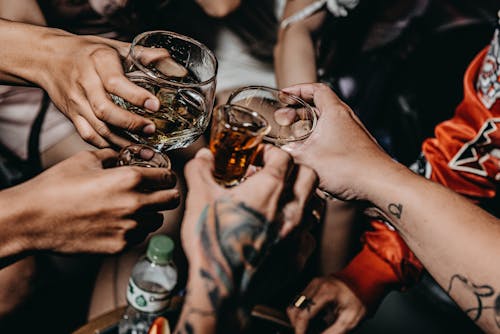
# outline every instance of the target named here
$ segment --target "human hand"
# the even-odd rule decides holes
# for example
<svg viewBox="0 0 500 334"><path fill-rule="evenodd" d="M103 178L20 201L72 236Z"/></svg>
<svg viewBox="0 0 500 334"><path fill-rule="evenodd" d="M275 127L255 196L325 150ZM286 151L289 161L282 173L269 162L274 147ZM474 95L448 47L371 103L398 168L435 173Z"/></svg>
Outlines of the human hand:
<svg viewBox="0 0 500 334"><path fill-rule="evenodd" d="M53 101L60 111L72 121L77 131L84 140L98 147L106 147L112 144L124 147L130 142L112 132L110 126L148 135L154 134L155 124L150 120L123 109L113 103L109 94L119 96L133 104L152 111L158 111L160 104L158 98L150 92L134 84L128 80L123 71L120 57L124 57L128 54L130 44L109 39L93 36L77 36L57 30L51 29L51 34L47 33L47 45L51 48L52 52L46 56L41 74L36 82L47 91Z"/></svg>
<svg viewBox="0 0 500 334"><path fill-rule="evenodd" d="M19 214L16 224L23 241L25 250L46 250L64 253L117 253L131 243L142 241L149 233L159 228L163 219L156 211L176 207L179 203L179 192L174 188L177 179L171 170L160 168L144 168L128 166L106 169L102 167L114 165L117 155L111 148L92 152L82 152L49 169L33 179L20 185L1 192L5 203L11 203ZM151 189L152 184L163 189L146 193L139 190L146 188Z"/></svg>
<svg viewBox="0 0 500 334"><path fill-rule="evenodd" d="M295 167L289 154L273 146L265 145L261 151L263 167L253 171L244 182L230 189L224 188L217 184L213 176L214 160L212 153L207 149L203 149L186 165L185 172L188 189L185 214L181 229L182 244L189 263L188 293L180 319L177 325L178 330L198 330L208 333L217 332L216 324L225 300L229 298L237 298L246 292L251 278L272 244L277 240L277 235L286 236L276 230L290 229L289 223L281 224L276 222L281 216L280 211L288 203L294 203L290 210L297 213L296 221L300 222L303 210L317 182L317 177L311 169L301 166ZM287 184L301 193L287 197L283 196ZM301 189L296 189L295 184L301 185ZM291 172L294 168L299 168L295 173Z"/></svg>
<svg viewBox="0 0 500 334"><path fill-rule="evenodd" d="M197 266L197 262L219 248L224 248L232 259L222 265L231 276L234 270L243 268L252 274L258 261L269 245L275 241L277 234L283 238L300 222L305 207L316 185L317 177L311 169L300 165L295 173L291 173L294 167L291 157L285 152L273 146L265 145L262 151L263 167L237 186L229 189L218 185L212 175L214 166L213 155L206 149L200 150L194 159L190 161L186 167L185 173L189 191L186 202L186 210L181 232L183 245L189 261ZM293 196L283 197L288 182L294 190ZM284 217L285 223L280 225L277 219ZM288 210L287 214L281 215L282 210ZM207 249L209 244L214 249ZM249 250L253 254L245 254ZM218 224L217 230L213 224Z"/></svg>
<svg viewBox="0 0 500 334"><path fill-rule="evenodd" d="M301 97L307 101L314 104L320 115L314 132L302 143L293 143L282 147L290 153L298 163L303 164L312 168L318 173L320 181L320 188L343 200L349 200L364 199L363 192L366 182L373 178L380 178L381 173L388 171L382 165L395 165L387 154L383 151L350 108L338 98L336 94L327 86L323 84L303 84L284 89L284 91Z"/></svg>
<svg viewBox="0 0 500 334"><path fill-rule="evenodd" d="M290 320L295 329L296 334L305 334L311 321L321 313L324 314L324 322L328 323L328 328L322 333L327 334L337 334L346 333L357 326L366 313L366 307L344 282L333 276L313 279L302 293L300 297L306 297L299 306L291 305L287 310ZM301 302L298 298L295 303Z"/></svg>

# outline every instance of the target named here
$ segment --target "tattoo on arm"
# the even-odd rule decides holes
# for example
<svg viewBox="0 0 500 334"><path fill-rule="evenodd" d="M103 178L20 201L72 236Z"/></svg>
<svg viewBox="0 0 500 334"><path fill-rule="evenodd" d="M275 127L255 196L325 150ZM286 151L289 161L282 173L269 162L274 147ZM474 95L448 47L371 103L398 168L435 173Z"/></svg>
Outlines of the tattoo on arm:
<svg viewBox="0 0 500 334"><path fill-rule="evenodd" d="M474 322L478 322L485 312L487 310L493 310L492 316L497 327L500 329L500 294L497 294L492 286L488 285L480 285L473 282L466 277L458 274L456 274L451 277L447 291L450 296L453 291L463 294L469 294L474 303L474 306L463 310ZM484 304L488 302L493 302L489 306Z"/></svg>
<svg viewBox="0 0 500 334"><path fill-rule="evenodd" d="M203 250L203 257L200 262L201 266L196 274L203 287L202 297L198 293L197 297L207 301L203 309L197 307L189 302L189 291L186 300L185 308L177 328L176 334L195 333L195 328L190 325L196 323L192 316L209 317L213 320L220 311L225 300L224 296L244 294L254 273L266 254L273 242L275 235L271 229L269 224L263 215L242 203L237 203L228 199L219 199L213 205L207 206L201 215L196 228L197 239Z"/></svg>
<svg viewBox="0 0 500 334"><path fill-rule="evenodd" d="M391 203L388 207L388 211L394 216L399 219L401 219L402 214L403 210L403 205L399 203L400 204Z"/></svg>

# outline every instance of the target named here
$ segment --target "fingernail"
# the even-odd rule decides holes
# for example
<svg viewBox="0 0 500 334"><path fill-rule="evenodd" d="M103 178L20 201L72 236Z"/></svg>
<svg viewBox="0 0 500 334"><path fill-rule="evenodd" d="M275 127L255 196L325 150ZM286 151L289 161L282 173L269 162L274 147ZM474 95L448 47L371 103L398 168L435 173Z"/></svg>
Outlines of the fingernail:
<svg viewBox="0 0 500 334"><path fill-rule="evenodd" d="M156 111L159 109L160 105L158 100L156 99L154 99L150 98L152 99L147 99L144 104L144 107L149 110L152 111Z"/></svg>
<svg viewBox="0 0 500 334"><path fill-rule="evenodd" d="M143 133L149 135L153 134L155 131L155 125L153 124L150 124L146 125L143 129Z"/></svg>

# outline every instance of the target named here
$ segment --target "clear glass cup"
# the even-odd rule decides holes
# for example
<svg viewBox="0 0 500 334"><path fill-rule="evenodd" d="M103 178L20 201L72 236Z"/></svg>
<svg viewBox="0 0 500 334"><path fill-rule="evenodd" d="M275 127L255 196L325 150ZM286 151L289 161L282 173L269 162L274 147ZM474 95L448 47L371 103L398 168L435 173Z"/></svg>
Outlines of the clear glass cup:
<svg viewBox="0 0 500 334"><path fill-rule="evenodd" d="M156 124L156 131L153 135L138 134L130 132L125 132L127 137L138 143L148 145L161 152L188 146L201 136L208 126L214 102L217 67L217 61L213 53L203 44L191 38L170 31L151 31L142 33L134 38L128 56L123 60L124 71L129 80L153 93L160 101L160 109L156 112L152 112L142 107L136 106L118 96L112 95L113 101L122 108L150 119Z"/></svg>
<svg viewBox="0 0 500 334"><path fill-rule="evenodd" d="M264 137L264 141L280 147L292 143L300 143L309 137L315 129L318 118L317 114L313 107L299 97L276 89L264 86L246 86L238 89L232 92L227 102L229 104L243 106L257 112L267 120L271 128L269 133ZM316 193L323 199L334 199L333 195L323 189L318 189Z"/></svg>
<svg viewBox="0 0 500 334"><path fill-rule="evenodd" d="M165 155L146 145L138 144L133 144L124 148L120 151L119 156L117 162L117 166L135 166L151 168L164 168L171 169L171 164L170 159Z"/></svg>
<svg viewBox="0 0 500 334"><path fill-rule="evenodd" d="M253 161L256 155L258 146L262 141L264 136L269 133L270 127L266 119L256 112L240 106L232 105L222 105L215 108L212 123L209 147L214 156L215 163L214 174L215 179L221 184L227 187L230 187L238 184L243 180L249 166Z"/></svg>
<svg viewBox="0 0 500 334"><path fill-rule="evenodd" d="M227 102L229 104L242 106L257 112L268 121L271 129L269 133L264 137L264 141L280 146L305 140L313 131L317 122L317 114L313 108L299 97L273 88L262 86L248 86L236 90L231 94Z"/></svg>

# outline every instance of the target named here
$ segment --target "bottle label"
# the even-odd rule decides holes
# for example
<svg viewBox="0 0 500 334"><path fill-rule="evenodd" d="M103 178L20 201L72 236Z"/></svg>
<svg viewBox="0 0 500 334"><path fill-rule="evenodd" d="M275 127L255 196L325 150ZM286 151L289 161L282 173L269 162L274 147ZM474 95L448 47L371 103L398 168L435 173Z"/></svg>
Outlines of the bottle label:
<svg viewBox="0 0 500 334"><path fill-rule="evenodd" d="M127 291L127 300L130 305L137 310L150 313L159 312L167 308L170 302L170 292L158 293L146 291L142 289L136 285L131 277L129 280Z"/></svg>

